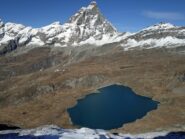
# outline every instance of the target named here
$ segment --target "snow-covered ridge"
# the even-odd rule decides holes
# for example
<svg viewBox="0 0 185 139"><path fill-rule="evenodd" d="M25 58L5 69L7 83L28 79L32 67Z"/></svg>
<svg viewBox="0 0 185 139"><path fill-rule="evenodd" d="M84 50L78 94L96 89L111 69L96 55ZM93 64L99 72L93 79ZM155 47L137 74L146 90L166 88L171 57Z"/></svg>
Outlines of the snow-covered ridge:
<svg viewBox="0 0 185 139"><path fill-rule="evenodd" d="M62 24L59 22L55 22L51 24L44 27L39 28L35 28L27 27L21 24L11 23L3 23L0 19L0 44L1 50L11 50L15 47L16 48L22 46L34 47L43 46L54 46L67 47L83 45L88 43L96 45L102 45L106 43L109 43L117 41L121 38L126 36L120 35L112 24L106 20L106 19L101 13L96 3L97 2L92 1L87 7L83 7L75 14L71 17L67 23ZM12 42L14 42L13 44L17 46L12 46Z"/></svg>
<svg viewBox="0 0 185 139"><path fill-rule="evenodd" d="M142 49L159 48L163 47L168 48L185 47L185 27L176 26L169 23L160 23L146 28L136 33L129 36L124 40L122 40L120 45L124 48L124 50Z"/></svg>
<svg viewBox="0 0 185 139"><path fill-rule="evenodd" d="M44 126L33 129L21 130L0 131L0 137L2 137L6 138L6 135L13 133L14 133L18 134L15 136L20 137L24 136L25 139L26 137L26 136L38 137L42 138L40 137L45 136L50 136L50 137L54 136L55 138L64 139L111 139L109 138L116 139L124 139L128 138L132 139L141 138L146 139L150 139L161 136L165 136L169 133L167 131L161 132L155 132L140 134L134 134L136 135L130 134L112 134L106 131L102 130L95 130L86 128L76 129L66 129L60 128L56 126L52 125L48 126ZM10 136L9 137L10 139Z"/></svg>
<svg viewBox="0 0 185 139"><path fill-rule="evenodd" d="M181 27L175 26L169 23L160 23L146 28L136 33L119 33L116 29L101 13L95 1L93 1L87 7L83 7L76 13L71 17L67 23L62 24L59 22L55 22L49 25L39 28L27 27L21 24L11 23L4 23L0 18L0 55L12 51L18 47L30 48L47 46L54 47L73 47L85 45L90 44L94 46L101 46L110 43L119 42L122 47L126 50L129 50L137 48L147 49L157 47L163 47L170 48L174 47L185 46L185 27Z"/></svg>
<svg viewBox="0 0 185 139"><path fill-rule="evenodd" d="M146 28L141 31L149 31L162 29L162 30L175 28L176 26L170 23L165 23L161 22L163 23L156 24L152 26Z"/></svg>
<svg viewBox="0 0 185 139"><path fill-rule="evenodd" d="M162 47L171 48L179 47L184 45L185 47L185 40L183 39L179 39L174 37L168 36L169 37L165 37L160 39L150 39L152 38L148 39L139 41L137 41L134 39L129 39L128 38L127 43L123 43L122 46L123 48L124 46L124 50L131 50L137 48L143 49L158 48Z"/></svg>

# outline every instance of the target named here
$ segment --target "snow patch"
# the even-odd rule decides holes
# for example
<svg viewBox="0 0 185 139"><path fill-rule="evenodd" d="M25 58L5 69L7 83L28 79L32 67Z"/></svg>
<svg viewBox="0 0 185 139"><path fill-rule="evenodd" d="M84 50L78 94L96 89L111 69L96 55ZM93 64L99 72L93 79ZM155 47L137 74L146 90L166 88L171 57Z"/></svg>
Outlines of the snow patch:
<svg viewBox="0 0 185 139"><path fill-rule="evenodd" d="M88 7L85 9L92 10L95 6L96 8L97 4L96 1L92 1Z"/></svg>
<svg viewBox="0 0 185 139"><path fill-rule="evenodd" d="M177 27L169 23L158 23L160 24L156 24L147 28L146 28L141 31L144 31L151 30L149 31L154 30L165 29L169 29Z"/></svg>
<svg viewBox="0 0 185 139"><path fill-rule="evenodd" d="M10 42L9 41L14 39L15 38L8 36L7 34L1 39L0 44L6 45Z"/></svg>
<svg viewBox="0 0 185 139"><path fill-rule="evenodd" d="M149 39L145 40L137 41L134 39L128 39L126 44L123 43L121 46L125 49L123 50L127 50L132 49L136 47L147 48L147 49L151 48L160 47L173 48L179 46L185 45L185 39L180 39L173 37L169 36L164 38L158 39Z"/></svg>
<svg viewBox="0 0 185 139"><path fill-rule="evenodd" d="M31 40L26 46L44 46L45 44L41 39L37 37L33 37Z"/></svg>

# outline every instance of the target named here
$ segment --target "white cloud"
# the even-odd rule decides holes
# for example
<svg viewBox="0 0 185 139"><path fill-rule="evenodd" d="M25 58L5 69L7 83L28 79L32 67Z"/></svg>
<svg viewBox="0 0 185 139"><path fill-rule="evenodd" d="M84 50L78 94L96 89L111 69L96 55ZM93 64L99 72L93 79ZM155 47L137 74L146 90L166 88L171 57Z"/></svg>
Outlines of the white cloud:
<svg viewBox="0 0 185 139"><path fill-rule="evenodd" d="M174 20L185 20L185 15L181 14L183 13L173 12L164 12L150 11L145 11L144 10L143 15L150 18L159 19Z"/></svg>

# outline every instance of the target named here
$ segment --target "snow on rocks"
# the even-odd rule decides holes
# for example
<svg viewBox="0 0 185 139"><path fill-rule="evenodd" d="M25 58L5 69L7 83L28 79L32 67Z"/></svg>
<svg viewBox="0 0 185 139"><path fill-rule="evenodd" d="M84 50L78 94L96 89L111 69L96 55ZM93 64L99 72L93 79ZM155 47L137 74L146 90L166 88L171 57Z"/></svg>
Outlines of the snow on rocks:
<svg viewBox="0 0 185 139"><path fill-rule="evenodd" d="M0 137L3 135L7 135L12 133L16 133L18 137L24 136L24 137L28 136L32 136L33 139L34 135L36 137L49 136L53 136L57 137L61 139L103 139L111 139L109 138L116 139L124 139L128 138L132 139L141 138L147 139L152 138L159 136L164 136L168 134L168 132L166 131L159 132L155 132L139 134L112 134L107 131L97 129L97 130L87 128L75 129L64 129L54 125L46 125L48 126L44 126L33 129L23 129L3 131L0 131Z"/></svg>
<svg viewBox="0 0 185 139"><path fill-rule="evenodd" d="M129 39L128 38L127 43L124 44L123 42L122 46L124 49L125 50L130 50L136 48L141 48L145 49L156 48L164 47L169 48L174 48L176 47L185 45L185 39L179 39L174 37L168 36L167 37L158 39L152 39L152 38L144 40L138 41L137 41L134 39Z"/></svg>
<svg viewBox="0 0 185 139"><path fill-rule="evenodd" d="M124 50L142 49L159 48L163 47L168 48L174 48L178 47L185 46L185 28L183 27L181 27L175 26L169 23L161 23L149 27L142 30L141 31L134 34L132 34L125 39L120 45L124 48Z"/></svg>
<svg viewBox="0 0 185 139"><path fill-rule="evenodd" d="M144 31L151 30L149 31L153 30L164 29L169 29L177 27L175 26L170 23L165 23L161 22L163 23L156 24L147 28L146 28L141 31Z"/></svg>
<svg viewBox="0 0 185 139"><path fill-rule="evenodd" d="M1 27L4 28L0 30L0 34L4 30L5 35L0 44L5 43L7 40L7 45L10 40L17 42L17 46L23 46L21 45L30 46L48 46L48 45L56 47L60 47L75 46L84 45L85 43L89 43L99 45L115 41L116 35L117 37L119 33L116 30L105 18L100 12L97 6L96 2L91 2L89 6L85 7L83 7L75 14L70 18L68 22L62 25L60 22L55 22L49 25L40 28L36 28L26 27L22 24L8 23L5 24L5 27ZM3 24L1 20L0 21L0 27L2 23Z"/></svg>
<svg viewBox="0 0 185 139"><path fill-rule="evenodd" d="M44 27L38 28L27 27L21 24L9 23L4 24L1 19L0 22L0 53L6 53L6 44L9 47L17 48L21 46L25 46L24 48L31 49L31 48L48 46L53 47L74 47L86 45L90 44L93 46L102 46L102 45L116 42L120 42L120 46L122 46L125 50L129 50L137 48L147 49L151 48L162 47L171 48L180 46L185 45L185 27L178 27L173 25L169 23L160 23L149 27L144 29L139 32L135 33L119 33L116 29L101 13L95 1L93 1L87 7L83 7L75 14L71 17L67 23L62 24L58 21ZM10 46L13 44L15 46Z"/></svg>

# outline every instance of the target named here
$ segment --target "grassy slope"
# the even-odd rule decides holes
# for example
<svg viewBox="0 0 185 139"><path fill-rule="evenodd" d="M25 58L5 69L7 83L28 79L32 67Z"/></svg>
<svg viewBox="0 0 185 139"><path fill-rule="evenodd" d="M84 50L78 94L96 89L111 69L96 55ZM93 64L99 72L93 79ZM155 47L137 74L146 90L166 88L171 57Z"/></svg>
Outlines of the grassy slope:
<svg viewBox="0 0 185 139"><path fill-rule="evenodd" d="M74 105L77 99L82 97L99 87L109 84L118 83L131 87L137 94L148 96L160 102L160 105L158 109L149 113L142 119L136 121L136 122L128 124L122 128L114 130L121 132L138 132L153 131L158 129L181 128L180 126L185 124L185 93L181 93L174 91L175 87L182 90L185 85L185 60L185 55L181 55L165 51L163 49L159 49L125 52L116 50L112 53L110 53L104 55L88 57L87 59L66 65L67 62L72 59L70 56L62 53L63 52L51 54L50 49L46 48L40 49L33 50L25 54L14 57L0 57L0 73L1 77L0 86L0 123L7 123L26 128L29 127L35 127L47 124L55 124L66 128L73 127L70 122L66 109Z"/></svg>

